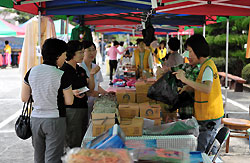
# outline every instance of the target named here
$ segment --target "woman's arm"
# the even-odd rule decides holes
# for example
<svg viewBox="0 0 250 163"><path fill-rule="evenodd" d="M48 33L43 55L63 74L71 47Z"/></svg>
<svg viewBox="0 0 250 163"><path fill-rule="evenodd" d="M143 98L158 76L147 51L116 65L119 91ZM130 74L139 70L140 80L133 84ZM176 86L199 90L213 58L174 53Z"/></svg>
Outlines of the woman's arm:
<svg viewBox="0 0 250 163"><path fill-rule="evenodd" d="M211 90L212 86L212 82L210 81L204 81L203 83L199 83L188 79L185 77L185 72L182 70L177 70L179 71L172 73L176 75L177 79L181 80L184 83L188 85L194 89L204 93L209 94Z"/></svg>
<svg viewBox="0 0 250 163"><path fill-rule="evenodd" d="M98 86L98 92L101 94L106 94L107 92L107 91L103 89L99 84Z"/></svg>
<svg viewBox="0 0 250 163"><path fill-rule="evenodd" d="M72 90L72 86L71 88L65 89L63 89L64 99L65 106L66 105L72 105L74 100L73 91Z"/></svg>
<svg viewBox="0 0 250 163"><path fill-rule="evenodd" d="M29 85L25 83L22 84L21 96L21 100L24 102L28 102L29 99L31 94L31 89Z"/></svg>
<svg viewBox="0 0 250 163"><path fill-rule="evenodd" d="M90 76L88 82L88 86L91 92L92 91L93 91L95 87L95 82L94 75L100 71L100 68L97 64L96 67L95 67L90 70Z"/></svg>

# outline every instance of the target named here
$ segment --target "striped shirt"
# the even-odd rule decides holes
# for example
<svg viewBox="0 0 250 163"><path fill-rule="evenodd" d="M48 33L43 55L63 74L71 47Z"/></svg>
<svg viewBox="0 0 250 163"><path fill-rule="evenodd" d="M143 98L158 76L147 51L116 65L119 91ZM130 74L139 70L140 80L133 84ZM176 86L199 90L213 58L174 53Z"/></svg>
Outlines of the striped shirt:
<svg viewBox="0 0 250 163"><path fill-rule="evenodd" d="M71 81L68 75L61 70L56 67L56 66L45 64L41 64L30 69L27 73L24 79L24 82L29 85L31 89L32 95L34 101L33 106L33 110L30 117L45 118L50 118L65 117L65 109L63 93L63 89L67 89L71 88Z"/></svg>

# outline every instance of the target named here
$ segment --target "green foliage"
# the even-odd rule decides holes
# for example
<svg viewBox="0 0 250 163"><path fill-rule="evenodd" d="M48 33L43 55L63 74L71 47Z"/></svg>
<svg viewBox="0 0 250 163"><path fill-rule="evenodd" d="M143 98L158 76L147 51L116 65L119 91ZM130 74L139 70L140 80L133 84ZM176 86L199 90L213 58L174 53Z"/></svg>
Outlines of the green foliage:
<svg viewBox="0 0 250 163"><path fill-rule="evenodd" d="M194 31L195 34L201 34L202 36L203 32L203 28L195 28Z"/></svg>
<svg viewBox="0 0 250 163"><path fill-rule="evenodd" d="M237 57L230 57L228 60L228 71L229 73L237 76L241 76L241 72L243 67L243 63L241 59ZM225 69L226 61L224 57L213 57L212 60L214 61L217 68L219 72L225 72Z"/></svg>
<svg viewBox="0 0 250 163"><path fill-rule="evenodd" d="M237 76L241 76L241 74L243 67L244 67L243 62L240 58L236 57L229 57L228 60L228 71L229 73Z"/></svg>
<svg viewBox="0 0 250 163"><path fill-rule="evenodd" d="M11 13L16 13L18 16L15 17L14 20L19 22L20 24L24 23L33 17L34 15L23 12L17 10L11 9L4 9L0 11L0 14L4 16L4 20L5 18L5 16L9 15Z"/></svg>
<svg viewBox="0 0 250 163"><path fill-rule="evenodd" d="M225 58L221 57L215 58L214 56L212 59L214 62L216 66L218 71L221 72L225 72Z"/></svg>
<svg viewBox="0 0 250 163"><path fill-rule="evenodd" d="M246 51L241 50L237 50L235 51L231 53L230 52L230 56L237 57L243 61L245 60Z"/></svg>
<svg viewBox="0 0 250 163"><path fill-rule="evenodd" d="M17 21L21 24L23 24L24 23L33 17L33 16L34 15L30 14L24 12L19 11L15 12L18 14L18 17L16 17L13 19Z"/></svg>
<svg viewBox="0 0 250 163"><path fill-rule="evenodd" d="M250 83L250 64L248 64L243 68L242 73L242 79L243 77L246 81L247 79L247 83Z"/></svg>

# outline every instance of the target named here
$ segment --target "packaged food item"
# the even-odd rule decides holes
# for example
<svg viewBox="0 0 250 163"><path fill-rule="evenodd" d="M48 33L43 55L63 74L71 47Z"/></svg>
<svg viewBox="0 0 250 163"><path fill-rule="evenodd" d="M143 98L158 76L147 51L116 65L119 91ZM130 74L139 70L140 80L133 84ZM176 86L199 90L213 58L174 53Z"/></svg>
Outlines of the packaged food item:
<svg viewBox="0 0 250 163"><path fill-rule="evenodd" d="M127 150L125 149L108 149L104 150L96 149L88 149L74 148L67 152L67 154L62 159L64 163L101 163L99 162L108 163L131 163L133 162Z"/></svg>
<svg viewBox="0 0 250 163"><path fill-rule="evenodd" d="M135 160L141 162L145 161L150 162L163 162L180 163L188 163L190 162L189 155L190 157L189 153L181 151L168 149L147 148L146 148L141 148L143 149L137 149L133 151L133 155Z"/></svg>

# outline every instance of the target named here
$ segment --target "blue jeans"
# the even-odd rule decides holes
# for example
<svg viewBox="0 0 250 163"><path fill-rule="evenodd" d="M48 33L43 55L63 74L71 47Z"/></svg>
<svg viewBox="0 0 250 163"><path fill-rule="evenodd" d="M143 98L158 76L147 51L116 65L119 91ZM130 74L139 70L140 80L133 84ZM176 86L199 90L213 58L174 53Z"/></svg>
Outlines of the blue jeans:
<svg viewBox="0 0 250 163"><path fill-rule="evenodd" d="M210 147L214 139L221 124L221 119L216 119L218 120L204 121L198 121L198 122L200 129L199 128L200 132L198 138L198 142L197 151L203 152L204 153L206 151L207 147ZM216 146L213 146L212 153L214 154L216 151ZM210 125L207 125L212 122L216 123L215 124L215 125L211 127Z"/></svg>

